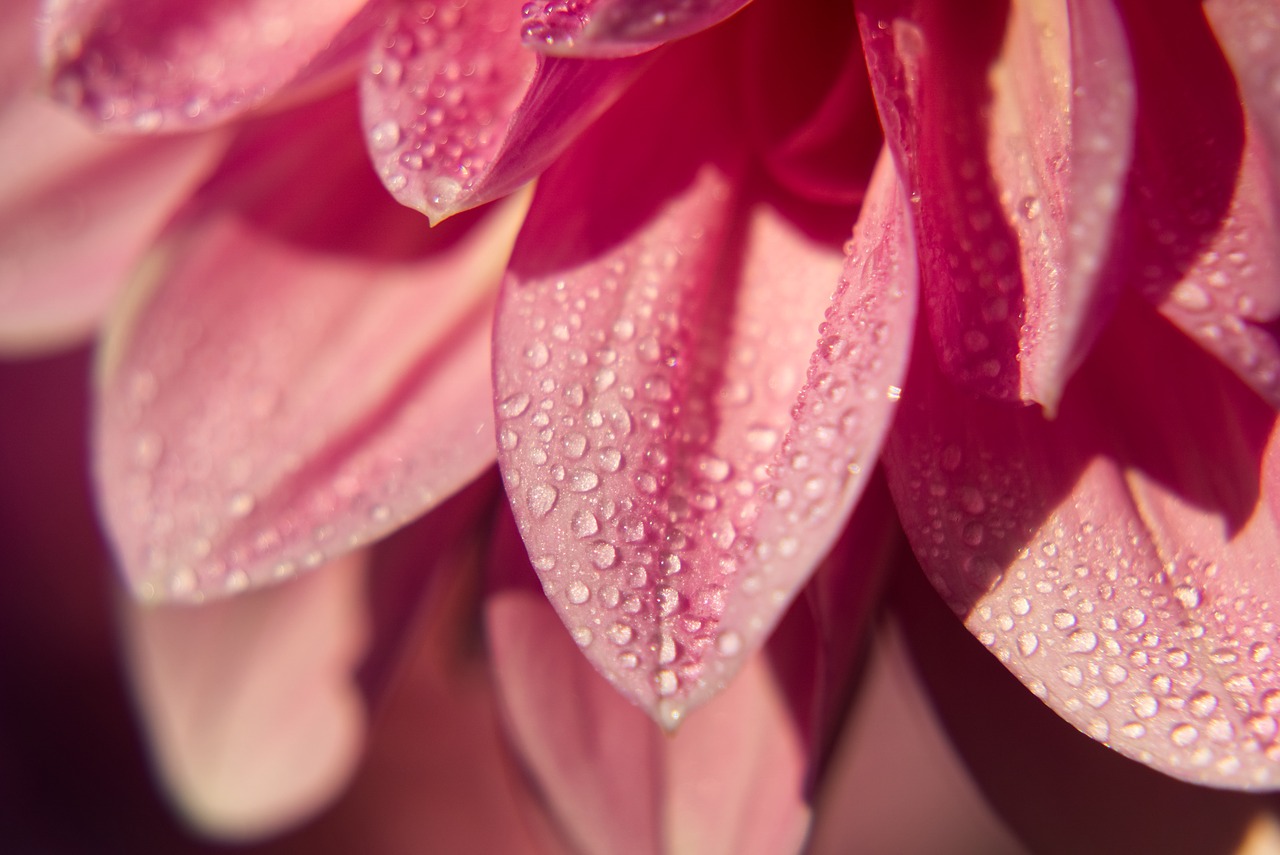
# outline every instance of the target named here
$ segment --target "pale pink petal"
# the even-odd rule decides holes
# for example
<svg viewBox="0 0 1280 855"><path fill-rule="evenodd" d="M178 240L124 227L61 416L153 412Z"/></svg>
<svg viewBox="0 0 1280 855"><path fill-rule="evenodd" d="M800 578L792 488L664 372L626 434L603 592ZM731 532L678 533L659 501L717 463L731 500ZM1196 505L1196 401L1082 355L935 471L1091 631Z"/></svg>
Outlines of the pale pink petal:
<svg viewBox="0 0 1280 855"><path fill-rule="evenodd" d="M1123 308L1068 394L1056 421L967 398L948 386L924 352L919 350L885 458L903 524L930 579L975 635L1035 693L1077 728L1129 756L1183 780L1234 788L1280 788L1280 752L1275 715L1280 712L1280 676L1273 666L1280 644L1270 607L1277 595L1271 570L1280 543L1271 502L1276 480L1273 444L1274 412L1217 364L1137 302Z"/></svg>
<svg viewBox="0 0 1280 855"><path fill-rule="evenodd" d="M343 33L368 0L208 0L194 4L180 0L45 0L40 39L54 94L111 130L148 132L206 126L221 122L268 99L285 85L320 70L308 67L325 51L337 51L358 33Z"/></svg>
<svg viewBox="0 0 1280 855"><path fill-rule="evenodd" d="M574 137L606 108L645 65L644 59L595 62L550 58L529 50L520 43L518 3L511 0L475 0L463 6L428 6L425 12L410 4L395 4L389 10L362 80L362 108L371 156L387 187L399 201L426 214L433 222L512 192L544 169Z"/></svg>
<svg viewBox="0 0 1280 855"><path fill-rule="evenodd" d="M351 99L345 97L268 120L246 133L228 165L157 248L129 312L118 318L103 352L96 439L97 477L103 509L130 584L139 596L196 600L289 576L392 530L445 498L493 460L492 415L487 356L493 295L520 216L519 206L496 209L444 230L429 231L420 218L389 201L367 165Z"/></svg>
<svg viewBox="0 0 1280 855"><path fill-rule="evenodd" d="M522 533L550 598L570 630L593 632L584 652L621 691L667 726L721 689L756 648L837 535L874 462L904 367L915 307L914 262L904 204L889 158L883 158L842 276L830 226L806 208L778 209L740 194L713 87L706 102L671 98L672 85L650 74L641 89L584 138L544 179L513 259L496 320L495 391L498 400L500 461ZM651 140L637 128L677 128L680 134ZM697 160L720 150L724 166ZM677 79L692 72L664 65Z"/></svg>
<svg viewBox="0 0 1280 855"><path fill-rule="evenodd" d="M206 176L222 149L222 139L213 136L149 141L106 141L95 136L75 117L36 94L37 65L33 29L38 3L14 1L0 7L0 163L4 174L0 181L0 354L29 353L72 343L90 335L143 251L176 208Z"/></svg>
<svg viewBox="0 0 1280 855"><path fill-rule="evenodd" d="M639 710L627 703L584 659L541 592L510 524L495 549L495 590L489 595L486 612L489 637L508 735L541 791L551 816L574 851L620 853L698 852L703 853L767 853L794 851L801 842L809 816L804 797L805 747L762 657L753 657L733 685L673 734L664 733ZM575 637L579 644L591 642L581 631Z"/></svg>
<svg viewBox="0 0 1280 855"><path fill-rule="evenodd" d="M814 827L805 851L811 855L847 855L856 840L856 851L883 853L952 853L1006 855L1026 852L990 807L959 756L933 702L914 667L899 622L892 618L878 626L869 646L868 662L838 745L832 749L832 768L818 793Z"/></svg>
<svg viewBox="0 0 1280 855"><path fill-rule="evenodd" d="M363 600L371 621L371 652L360 665L360 682L370 706L369 730L360 766L339 801L294 835L262 850L263 855L334 853L408 853L420 851L427 840L432 853L553 853L560 849L538 847L533 833L539 811L529 785L504 746L486 650L479 643L480 599L484 591L483 561L500 490L495 470L423 518L375 545Z"/></svg>
<svg viewBox="0 0 1280 855"><path fill-rule="evenodd" d="M1199 7L1182 7L1169 13L1133 3L1127 8L1141 103L1134 165L1118 245L1124 247L1118 276L1141 291L1162 313L1224 362L1274 406L1280 406L1280 283L1280 189L1265 133L1254 114L1243 112L1235 79Z"/></svg>
<svg viewBox="0 0 1280 855"><path fill-rule="evenodd" d="M366 716L353 676L368 635L361 596L363 553L351 553L323 569L276 588L201 607L169 606L154 608L122 600L121 613L128 664L157 769L167 792L191 824L207 834L230 839L259 837L297 823L333 798L346 783L360 755Z"/></svg>
<svg viewBox="0 0 1280 855"><path fill-rule="evenodd" d="M946 372L967 387L1001 400L1037 400L1051 410L1070 374L1104 323L1118 283L1097 275L1104 265L1110 228L1122 199L1121 184L1130 156L1133 90L1120 20L1101 4L1031 2L1010 4L1007 14L980 14L954 2L876 0L858 5L859 22L886 134L910 190L921 249L922 282L930 330Z"/></svg>
<svg viewBox="0 0 1280 855"><path fill-rule="evenodd" d="M522 11L524 21L521 32L524 42L545 52L578 57L616 57L633 55L651 50L667 42L688 36L716 25L748 4L751 0L539 0L525 5Z"/></svg>
<svg viewBox="0 0 1280 855"><path fill-rule="evenodd" d="M742 16L745 34L741 60L742 91L749 131L770 175L789 191L817 203L850 205L860 203L883 141L852 8L835 7L823 14L797 14L783 3L754 3ZM791 61L802 54L806 62Z"/></svg>
<svg viewBox="0 0 1280 855"><path fill-rule="evenodd" d="M1271 169L1273 192L1280 193L1280 5L1273 0L1210 0L1204 4L1204 11L1237 78L1246 108L1264 140Z"/></svg>

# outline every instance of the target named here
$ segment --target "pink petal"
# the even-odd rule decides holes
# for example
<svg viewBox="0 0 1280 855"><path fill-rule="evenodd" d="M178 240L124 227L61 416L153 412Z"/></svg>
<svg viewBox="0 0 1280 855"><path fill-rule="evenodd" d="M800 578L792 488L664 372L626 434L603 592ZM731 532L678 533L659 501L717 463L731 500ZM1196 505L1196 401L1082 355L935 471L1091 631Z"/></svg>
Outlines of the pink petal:
<svg viewBox="0 0 1280 855"><path fill-rule="evenodd" d="M1135 3L1128 11L1139 78L1140 117L1133 174L1119 244L1125 248L1117 276L1134 285L1171 320L1227 364L1263 397L1280 407L1280 346L1275 325L1280 318L1280 193L1263 127L1241 110L1235 80L1201 12L1191 6L1169 16Z"/></svg>
<svg viewBox="0 0 1280 855"><path fill-rule="evenodd" d="M1246 109L1265 142L1265 148L1271 168L1273 193L1280 193L1280 109L1280 6L1273 0L1210 0L1204 4L1204 12L1238 80Z"/></svg>
<svg viewBox="0 0 1280 855"><path fill-rule="evenodd" d="M35 2L9 2L0 9L0 45L5 59L0 71L0 160L6 173L0 184L0 353L29 353L74 342L90 335L146 247L180 203L204 179L222 150L224 139L212 136L146 141L105 141L90 133L76 118L33 93L38 70L31 24L37 14Z"/></svg>
<svg viewBox="0 0 1280 855"><path fill-rule="evenodd" d="M544 178L511 265L496 320L495 387L498 402L500 461L521 530L549 597L572 632L592 634L584 653L624 693L668 727L723 687L741 662L761 644L785 606L835 539L874 462L903 367L914 310L914 259L896 178L886 158L869 196L842 279L838 251L817 237L831 226L802 208L784 210L739 195L714 88L707 103L673 104L671 85L651 74L640 93L610 114ZM636 130L657 127L679 128L682 135L653 141ZM698 160L699 151L723 151L724 168ZM676 80L695 73L667 65Z"/></svg>
<svg viewBox="0 0 1280 855"><path fill-rule="evenodd" d="M500 537L494 560L496 590L489 597L485 615L509 738L546 798L548 810L573 851L632 853L679 851L714 853L794 852L802 840L809 813L803 797L805 748L761 657L752 657L733 686L673 734L663 733L612 689L578 652L540 590L511 526Z"/></svg>
<svg viewBox="0 0 1280 855"><path fill-rule="evenodd" d="M401 202L424 213L434 222L511 192L541 172L584 127L597 117L643 67L644 61L587 62L549 58L523 48L519 40L517 6L509 0L476 0L464 6L431 6L422 14L408 4L395 5L387 16L362 81L362 107L371 156L388 189Z"/></svg>
<svg viewBox="0 0 1280 855"><path fill-rule="evenodd" d="M165 239L150 264L148 288L133 294L133 312L119 320L105 346L96 438L98 483L107 520L130 584L139 596L198 600L288 576L392 530L430 508L477 474L493 457L487 352L493 292L521 213L509 206L429 234L419 218L388 201L367 165L350 98L343 97L261 123L246 134L230 163Z"/></svg>
<svg viewBox="0 0 1280 855"><path fill-rule="evenodd" d="M189 822L206 833L229 839L258 837L296 823L335 796L351 775L362 748L365 714L353 676L367 636L360 593L362 553L352 553L321 570L277 588L198 608L183 606L149 607L122 600L121 612L127 656L139 705L150 737L153 756L164 785Z"/></svg>
<svg viewBox="0 0 1280 855"><path fill-rule="evenodd" d="M617 57L633 55L653 49L667 42L689 36L718 24L748 4L751 0L542 0L526 5L521 13L525 20L521 32L524 42L545 52L578 57Z"/></svg>
<svg viewBox="0 0 1280 855"><path fill-rule="evenodd" d="M993 811L966 768L912 662L898 621L891 618L879 626L869 645L868 662L838 745L832 750L832 767L819 793L814 828L804 851L810 855L848 855L851 841L857 841L857 851L880 853L982 853L986 855L1009 855L1026 852Z"/></svg>
<svg viewBox="0 0 1280 855"><path fill-rule="evenodd" d="M794 14L792 7L779 3L755 3L742 16L746 34L741 59L742 90L749 130L771 176L790 191L817 203L851 205L860 203L883 141L852 8L835 8L823 14ZM806 62L791 61L802 54Z"/></svg>
<svg viewBox="0 0 1280 855"><path fill-rule="evenodd" d="M192 4L178 0L46 0L40 36L54 94L112 130L148 132L206 126L224 121L264 101L288 83L325 70L312 65L325 50L341 53L341 45L358 35L343 32L368 0L217 0Z"/></svg>
<svg viewBox="0 0 1280 855"><path fill-rule="evenodd" d="M1064 401L1057 421L968 399L950 388L920 350L884 457L901 517L930 580L978 638L1038 696L1079 729L1131 757L1184 780L1234 788L1280 788L1280 761L1275 714L1280 712L1280 676L1272 664L1280 643L1270 610L1277 594L1272 573L1280 544L1272 505L1275 488L1274 413L1220 367L1137 304L1125 307Z"/></svg>
<svg viewBox="0 0 1280 855"><path fill-rule="evenodd" d="M922 278L930 330L947 373L968 387L999 400L1037 400L1052 410L1067 379L1104 323L1118 284L1098 278L1129 157L1133 95L1124 40L1114 13L1098 4L1012 4L1007 15L977 15L956 3L876 0L858 5L858 17L886 133L911 191L922 252Z"/></svg>

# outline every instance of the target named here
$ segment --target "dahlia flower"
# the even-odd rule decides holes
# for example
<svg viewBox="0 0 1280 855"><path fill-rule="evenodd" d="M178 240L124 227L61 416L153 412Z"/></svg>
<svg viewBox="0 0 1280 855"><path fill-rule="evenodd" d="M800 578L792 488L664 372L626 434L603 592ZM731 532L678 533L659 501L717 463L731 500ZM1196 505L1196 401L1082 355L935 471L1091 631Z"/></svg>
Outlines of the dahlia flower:
<svg viewBox="0 0 1280 855"><path fill-rule="evenodd" d="M939 0L784 3L780 0L599 0L292 3L50 0L11 8L2 140L11 147L0 280L0 347L25 353L98 335L91 434L99 514L130 593L118 608L127 667L160 778L193 823L214 835L255 838L304 819L346 787L364 751L369 711L392 687L404 645L458 652L475 609L484 615L484 687L474 705L494 717L530 780L515 798L553 844L584 851L792 851L803 845L853 689L868 617L888 567L918 563L944 602L1028 690L1078 730L1141 764L1187 782L1244 791L1280 788L1280 637L1273 608L1278 547L1274 413L1279 402L1280 6L1264 0L1175 5L1038 0L969 8ZM92 133L30 89L36 80L98 127ZM20 40L35 20L42 73ZM484 744L453 711L461 741Z"/></svg>

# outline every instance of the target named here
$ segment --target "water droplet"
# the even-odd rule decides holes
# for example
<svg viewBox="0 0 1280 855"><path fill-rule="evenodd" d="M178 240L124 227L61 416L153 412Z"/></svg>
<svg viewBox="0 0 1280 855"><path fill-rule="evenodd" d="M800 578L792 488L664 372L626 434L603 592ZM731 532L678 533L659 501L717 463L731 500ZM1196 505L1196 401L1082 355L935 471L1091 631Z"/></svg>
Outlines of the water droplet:
<svg viewBox="0 0 1280 855"><path fill-rule="evenodd" d="M616 563L617 557L616 547L606 542L601 542L594 545L592 549L592 559L596 566L602 569L607 569L611 567Z"/></svg>
<svg viewBox="0 0 1280 855"><path fill-rule="evenodd" d="M369 138L371 145L375 150L386 151L393 149L399 144L401 137L401 129L398 123L393 119L387 119L374 125L369 132Z"/></svg>
<svg viewBox="0 0 1280 855"><path fill-rule="evenodd" d="M525 393L517 393L503 400L498 407L499 415L504 418L514 418L523 414L528 407L531 401L531 397Z"/></svg>
<svg viewBox="0 0 1280 855"><path fill-rule="evenodd" d="M591 512L583 510L576 513L573 519L572 525L572 529L575 535L580 538L586 538L595 535L599 530L599 525L597 517Z"/></svg>
<svg viewBox="0 0 1280 855"><path fill-rule="evenodd" d="M256 501L250 493L242 491L234 494L231 498L228 504L228 513L234 518L243 518L249 515L254 509Z"/></svg>
<svg viewBox="0 0 1280 855"><path fill-rule="evenodd" d="M1098 642L1097 634L1090 630L1082 629L1074 632L1068 637L1067 648L1070 652L1077 653L1088 653L1096 649Z"/></svg>
<svg viewBox="0 0 1280 855"><path fill-rule="evenodd" d="M719 653L724 656L736 656L741 652L742 644L741 638L735 631L728 631L719 635L716 642L716 646Z"/></svg>
<svg viewBox="0 0 1280 855"><path fill-rule="evenodd" d="M1057 610L1054 614L1052 619L1055 627L1062 630L1068 629L1074 627L1077 622L1076 616L1071 612L1064 610Z"/></svg>
<svg viewBox="0 0 1280 855"><path fill-rule="evenodd" d="M572 635L575 642L579 647L586 647L590 645L593 639L593 633L588 627L579 627L572 630Z"/></svg>
<svg viewBox="0 0 1280 855"><path fill-rule="evenodd" d="M665 618L670 616L675 613L679 606L679 594L674 588L666 587L658 589L658 599L660 616Z"/></svg>
<svg viewBox="0 0 1280 855"><path fill-rule="evenodd" d="M599 478L597 474L590 470L576 470L570 474L568 486L571 491L582 493L589 492L595 489L599 483Z"/></svg>
<svg viewBox="0 0 1280 855"><path fill-rule="evenodd" d="M1218 699L1213 695L1205 691L1201 691L1192 696L1189 700L1187 705L1192 715L1201 718L1207 717L1218 707Z"/></svg>
<svg viewBox="0 0 1280 855"><path fill-rule="evenodd" d="M1193 609L1198 607L1201 603L1202 593L1198 588L1191 586L1180 586L1175 588L1173 593L1175 598L1187 609Z"/></svg>
<svg viewBox="0 0 1280 855"><path fill-rule="evenodd" d="M747 428L746 439L750 448L759 453L767 453L773 450L778 440L778 431L770 426L757 424Z"/></svg>
<svg viewBox="0 0 1280 855"><path fill-rule="evenodd" d="M579 580L575 580L569 584L566 592L568 600L571 604L580 605L586 603L590 596L590 591L588 587Z"/></svg>
<svg viewBox="0 0 1280 855"><path fill-rule="evenodd" d="M548 364L550 357L549 349L543 342L533 342L528 345L524 352L525 359L532 368L542 368Z"/></svg>
<svg viewBox="0 0 1280 855"><path fill-rule="evenodd" d="M609 638L615 644L621 646L630 642L633 636L633 631L632 627L624 623L619 622L614 624L608 631Z"/></svg>
<svg viewBox="0 0 1280 855"><path fill-rule="evenodd" d="M545 484L538 484L530 487L527 496L527 502L531 512L537 517L544 517L553 509L558 497L558 492L555 487Z"/></svg>
<svg viewBox="0 0 1280 855"><path fill-rule="evenodd" d="M667 669L660 670L655 678L656 682L657 691L660 696L667 697L675 694L678 688L678 679L674 671Z"/></svg>
<svg viewBox="0 0 1280 855"><path fill-rule="evenodd" d="M1170 739L1177 747L1188 747L1199 739L1199 732L1195 727L1189 724L1183 724L1174 728L1170 733Z"/></svg>
<svg viewBox="0 0 1280 855"><path fill-rule="evenodd" d="M586 452L588 443L587 439L584 435L577 433L571 433L564 436L563 444L566 456L575 460L582 458Z"/></svg>
<svg viewBox="0 0 1280 855"><path fill-rule="evenodd" d="M1153 695L1143 693L1134 697L1133 702L1133 710L1136 716L1145 719L1149 719L1155 716L1159 710L1159 702Z"/></svg>
<svg viewBox="0 0 1280 855"><path fill-rule="evenodd" d="M670 664L675 661L677 655L676 644L673 636L664 634L660 639L658 654L658 660L660 664Z"/></svg>

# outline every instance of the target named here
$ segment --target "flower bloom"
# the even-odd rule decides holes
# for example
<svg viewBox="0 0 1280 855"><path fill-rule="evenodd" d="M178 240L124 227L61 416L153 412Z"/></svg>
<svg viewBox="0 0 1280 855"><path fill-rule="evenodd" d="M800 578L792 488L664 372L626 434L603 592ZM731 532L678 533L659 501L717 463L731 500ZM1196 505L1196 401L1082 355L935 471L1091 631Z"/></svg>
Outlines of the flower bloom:
<svg viewBox="0 0 1280 855"><path fill-rule="evenodd" d="M375 636L353 592L370 543L439 505L497 458L521 545L500 528L489 560L488 641L510 735L584 848L609 848L608 816L628 795L601 787L591 767L636 768L633 721L614 717L616 697L554 684L548 662L589 662L620 694L678 737L722 758L751 744L781 783L751 778L767 851L802 839L804 760L832 729L869 593L893 546L883 479L916 558L943 599L1024 685L1082 732L1151 767L1189 781L1246 790L1280 786L1280 639L1272 609L1278 530L1273 439L1280 384L1277 216L1280 212L1280 11L1274 3L1218 0L1155 13L1141 3L1021 2L972 10L938 0L836 4L694 0L312 4L302 16L283 0L190 9L161 1L48 4L41 29L52 89L112 131L179 132L118 143L163 148L184 180L127 204L140 206L86 300L75 299L84 271L55 270L44 339L90 325L127 269L134 272L102 339L94 449L102 510L128 584L142 600L202 602L202 612L132 609L126 618L129 649L165 769L177 790L201 791L214 761L183 729L209 696L172 690L193 655L255 673L253 719L287 700L272 674L295 674L315 713L279 759L289 783L267 778L259 798L247 828L308 806L352 765L363 724L348 676ZM778 681L812 716L792 746L756 741L762 723L787 720L759 655L806 584L811 621ZM551 643L545 603L526 595L525 553L568 634ZM239 626L271 627L273 650L230 643L216 613ZM429 234L371 183L366 157L392 196L438 223ZM278 582L249 604L209 601ZM512 193L537 176L531 200Z"/></svg>

